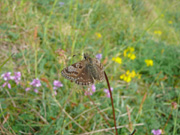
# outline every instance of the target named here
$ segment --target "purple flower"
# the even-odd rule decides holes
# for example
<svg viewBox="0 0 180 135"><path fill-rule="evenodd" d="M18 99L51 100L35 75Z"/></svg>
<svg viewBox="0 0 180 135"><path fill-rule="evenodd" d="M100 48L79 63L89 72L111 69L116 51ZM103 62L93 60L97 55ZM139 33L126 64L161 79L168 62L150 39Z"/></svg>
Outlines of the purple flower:
<svg viewBox="0 0 180 135"><path fill-rule="evenodd" d="M92 92L95 92L96 90L96 88L94 84L91 86Z"/></svg>
<svg viewBox="0 0 180 135"><path fill-rule="evenodd" d="M54 87L52 87L56 90L58 88L63 87L63 85L60 81L56 80L55 79L53 83Z"/></svg>
<svg viewBox="0 0 180 135"><path fill-rule="evenodd" d="M39 79L37 78L38 79L33 79L33 81L29 84L32 85L34 88L34 92L37 93L38 93L38 89L37 88L41 86L41 83ZM25 91L29 91L31 88L30 89L29 87L25 89Z"/></svg>
<svg viewBox="0 0 180 135"><path fill-rule="evenodd" d="M5 87L7 85L10 90L11 88L10 82L9 84L7 80L2 86L3 87Z"/></svg>
<svg viewBox="0 0 180 135"><path fill-rule="evenodd" d="M57 95L57 91L54 91L54 94Z"/></svg>
<svg viewBox="0 0 180 135"><path fill-rule="evenodd" d="M3 76L4 81L8 81L13 79L12 75L11 77L11 72L8 72L1 75L2 78Z"/></svg>
<svg viewBox="0 0 180 135"><path fill-rule="evenodd" d="M41 85L41 83L39 79L37 78L38 79L33 79L33 81L29 84L35 87L40 87Z"/></svg>
<svg viewBox="0 0 180 135"><path fill-rule="evenodd" d="M161 135L162 131L161 129L156 129L158 130L153 129L151 132L154 134L152 135Z"/></svg>
<svg viewBox="0 0 180 135"><path fill-rule="evenodd" d="M88 96L86 95L90 95L94 94L90 91L85 91L84 95Z"/></svg>
<svg viewBox="0 0 180 135"><path fill-rule="evenodd" d="M29 91L30 89L31 88L26 88L25 91Z"/></svg>
<svg viewBox="0 0 180 135"><path fill-rule="evenodd" d="M110 98L110 93L108 89L104 89L104 93L105 92L107 97ZM111 86L111 91L113 91L113 88Z"/></svg>
<svg viewBox="0 0 180 135"><path fill-rule="evenodd" d="M64 4L64 2L59 2L60 7L62 7Z"/></svg>
<svg viewBox="0 0 180 135"><path fill-rule="evenodd" d="M56 80L54 80L53 85L54 85L53 89L56 90L58 88L63 87L63 85L60 81Z"/></svg>
<svg viewBox="0 0 180 135"><path fill-rule="evenodd" d="M38 93L38 89L35 88L34 91L36 93Z"/></svg>
<svg viewBox="0 0 180 135"><path fill-rule="evenodd" d="M9 82L5 82L2 86L3 87L5 87L8 83Z"/></svg>
<svg viewBox="0 0 180 135"><path fill-rule="evenodd" d="M7 85L8 88L11 89L11 84L7 81L12 80L13 80L13 76L11 76L11 72L8 72L3 74L0 76L4 79L5 83L1 86L4 87Z"/></svg>
<svg viewBox="0 0 180 135"><path fill-rule="evenodd" d="M83 94L86 95L92 95L96 90L95 84L91 85L91 90L89 87L88 90Z"/></svg>
<svg viewBox="0 0 180 135"><path fill-rule="evenodd" d="M19 82L21 79L21 72L14 72L13 80L17 83L15 84L19 84Z"/></svg>
<svg viewBox="0 0 180 135"><path fill-rule="evenodd" d="M102 59L102 54L97 54L96 57L99 61L100 60Z"/></svg>
<svg viewBox="0 0 180 135"><path fill-rule="evenodd" d="M56 80L54 80L53 85L54 85L53 90L54 88L54 94L57 95L57 91L56 90L61 87L63 87L63 85L60 81Z"/></svg>

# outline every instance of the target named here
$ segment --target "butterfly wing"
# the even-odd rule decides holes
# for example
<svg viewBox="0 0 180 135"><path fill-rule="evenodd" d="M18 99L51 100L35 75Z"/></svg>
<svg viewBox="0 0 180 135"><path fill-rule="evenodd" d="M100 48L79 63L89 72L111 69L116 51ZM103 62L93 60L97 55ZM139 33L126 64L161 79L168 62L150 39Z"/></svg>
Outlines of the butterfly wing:
<svg viewBox="0 0 180 135"><path fill-rule="evenodd" d="M95 82L94 81L90 73L87 68L86 66L85 68L83 68L81 72L75 81L75 83L77 83L79 85L91 85Z"/></svg>
<svg viewBox="0 0 180 135"><path fill-rule="evenodd" d="M94 82L93 78L92 78L90 73L88 71L86 67L86 60L82 60L82 61L72 64L72 65L65 68L61 71L62 76L63 76L68 79L71 80L80 85L90 85L94 83Z"/></svg>
<svg viewBox="0 0 180 135"><path fill-rule="evenodd" d="M104 67L103 66L98 59L94 58L93 60L93 64L98 74L98 76L94 76L93 75L94 79L101 81L104 79Z"/></svg>
<svg viewBox="0 0 180 135"><path fill-rule="evenodd" d="M72 64L72 65L65 68L61 71L62 76L63 76L68 79L74 81L75 81L81 72L84 67L85 69L85 60L82 60L82 61Z"/></svg>

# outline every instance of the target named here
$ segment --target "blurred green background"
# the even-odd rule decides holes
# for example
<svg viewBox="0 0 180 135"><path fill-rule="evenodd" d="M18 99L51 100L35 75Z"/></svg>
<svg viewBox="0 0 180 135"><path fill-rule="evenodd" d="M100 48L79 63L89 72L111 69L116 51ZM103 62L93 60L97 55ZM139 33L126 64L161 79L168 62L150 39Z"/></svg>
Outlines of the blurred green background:
<svg viewBox="0 0 180 135"><path fill-rule="evenodd" d="M135 129L137 135L151 134L152 129L161 129L164 135L176 135L180 134L180 114L179 110L180 94L180 6L179 0L126 0L122 1L116 0L66 0L62 1L56 0L0 0L0 74L8 72L21 72L21 81L19 85L10 80L11 88L5 87L0 87L0 133L9 135L14 134L80 134L102 130L92 135L106 135L114 134L113 130L104 130L115 126L114 125L110 98L106 97L104 90L107 86L106 82L96 83L96 91L91 97L94 102L98 107L108 122L107 123L88 97L84 95L83 88L65 79L61 75L61 70L69 65L81 60L81 56L73 57L71 56L88 52L93 58L98 54L102 54L101 62L104 66L113 90L113 97L115 107L117 126L123 126L118 129L118 134L127 135ZM27 91L25 90L35 78L39 78L42 84L37 94L33 90ZM53 94L53 80L59 80L64 85L57 90L57 95ZM2 86L4 82L3 77L1 77L0 85Z"/></svg>

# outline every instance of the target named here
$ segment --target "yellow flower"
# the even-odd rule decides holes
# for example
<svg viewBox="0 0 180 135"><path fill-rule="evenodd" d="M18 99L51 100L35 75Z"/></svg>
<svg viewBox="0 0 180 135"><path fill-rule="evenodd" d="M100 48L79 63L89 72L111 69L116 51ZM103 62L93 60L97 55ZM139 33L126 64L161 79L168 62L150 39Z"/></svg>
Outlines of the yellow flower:
<svg viewBox="0 0 180 135"><path fill-rule="evenodd" d="M131 54L130 59L133 60L136 58L135 54Z"/></svg>
<svg viewBox="0 0 180 135"><path fill-rule="evenodd" d="M125 58L127 55L127 49L123 51L125 52L123 53Z"/></svg>
<svg viewBox="0 0 180 135"><path fill-rule="evenodd" d="M154 31L154 34L159 35L159 36L163 34L162 33L160 30L156 30L158 31Z"/></svg>
<svg viewBox="0 0 180 135"><path fill-rule="evenodd" d="M115 57L117 58L113 57L112 60L120 64L122 64L122 59L119 57Z"/></svg>
<svg viewBox="0 0 180 135"><path fill-rule="evenodd" d="M127 69L126 73L125 73L121 75L120 74L120 79L124 80L125 82L129 83L132 79L133 78L137 76L139 78L141 77L139 76L141 75L137 74L136 73L133 69L131 72L128 70Z"/></svg>
<svg viewBox="0 0 180 135"><path fill-rule="evenodd" d="M135 71L133 70L130 74L130 75L133 79L136 75Z"/></svg>
<svg viewBox="0 0 180 135"><path fill-rule="evenodd" d="M126 75L129 75L130 73L130 71L128 69L126 72Z"/></svg>
<svg viewBox="0 0 180 135"><path fill-rule="evenodd" d="M125 75L123 73L120 77L120 79L124 79Z"/></svg>
<svg viewBox="0 0 180 135"><path fill-rule="evenodd" d="M168 21L169 25L170 24L174 23L172 21Z"/></svg>
<svg viewBox="0 0 180 135"><path fill-rule="evenodd" d="M153 60L149 59L146 59L145 62L148 67L151 66L153 66Z"/></svg>
<svg viewBox="0 0 180 135"><path fill-rule="evenodd" d="M124 57L127 57L131 59L132 60L134 60L136 57L134 53L133 55L134 49L135 51L134 47L128 47L128 48L124 50Z"/></svg>
<svg viewBox="0 0 180 135"><path fill-rule="evenodd" d="M164 14L161 14L161 17L164 17Z"/></svg>
<svg viewBox="0 0 180 135"><path fill-rule="evenodd" d="M133 60L136 58L135 54L129 53L128 55L128 59L129 57L132 61Z"/></svg>
<svg viewBox="0 0 180 135"><path fill-rule="evenodd" d="M129 82L131 81L131 77L129 76L125 76L124 79L124 81Z"/></svg>
<svg viewBox="0 0 180 135"><path fill-rule="evenodd" d="M127 56L128 56L129 59L131 56L130 52Z"/></svg>
<svg viewBox="0 0 180 135"><path fill-rule="evenodd" d="M130 52L134 52L135 49L132 47L130 47L129 50Z"/></svg>
<svg viewBox="0 0 180 135"><path fill-rule="evenodd" d="M97 32L96 34L95 32L95 34L98 39L102 38L102 35L101 34Z"/></svg>

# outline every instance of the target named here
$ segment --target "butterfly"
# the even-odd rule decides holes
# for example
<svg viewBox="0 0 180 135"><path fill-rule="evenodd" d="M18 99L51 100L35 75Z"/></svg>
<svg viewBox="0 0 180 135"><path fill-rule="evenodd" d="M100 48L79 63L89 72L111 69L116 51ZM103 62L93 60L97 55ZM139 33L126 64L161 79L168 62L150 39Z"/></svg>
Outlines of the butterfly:
<svg viewBox="0 0 180 135"><path fill-rule="evenodd" d="M84 60L81 61L73 64L72 65L65 68L61 71L62 76L63 76L68 79L75 82L76 84L81 85L87 86L88 84L89 86L92 85L94 82L94 80L101 81L104 79L104 68L103 66L97 58L90 58L88 54L84 54Z"/></svg>

